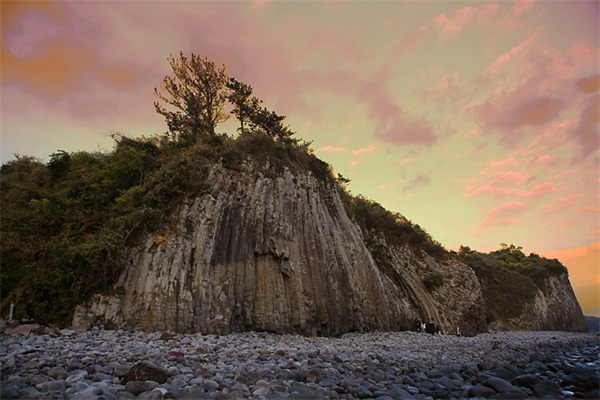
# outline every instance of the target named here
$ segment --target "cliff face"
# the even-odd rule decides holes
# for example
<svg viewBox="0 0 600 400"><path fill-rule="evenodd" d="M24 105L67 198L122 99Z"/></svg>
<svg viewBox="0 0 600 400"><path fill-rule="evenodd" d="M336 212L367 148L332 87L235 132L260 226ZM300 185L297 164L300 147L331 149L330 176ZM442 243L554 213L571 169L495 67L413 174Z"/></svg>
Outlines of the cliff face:
<svg viewBox="0 0 600 400"><path fill-rule="evenodd" d="M525 305L521 314L515 318L504 319L490 323L488 328L496 330L548 330L571 331L587 331L587 326L580 306L577 300L567 275L550 276L544 279L543 290L538 289L534 300Z"/></svg>
<svg viewBox="0 0 600 400"><path fill-rule="evenodd" d="M425 254L415 254L406 247L388 247L389 260L385 266L377 265L366 246L362 231L347 215L336 189L309 174L293 174L287 169L273 178L265 176L269 167L259 169L250 163L243 163L239 170L232 171L215 164L207 180L211 191L182 203L163 232L148 237L143 244L133 250L130 262L118 281L120 296L96 296L92 302L77 308L73 320L74 327L84 327L95 321L110 327L168 330L183 332L225 333L249 330L298 333L310 335L337 335L352 331L411 329L413 319L433 319L444 331L454 332L458 326L464 331L473 333L486 330L481 290L474 271L456 260L437 261ZM434 277L432 284L423 277Z"/></svg>

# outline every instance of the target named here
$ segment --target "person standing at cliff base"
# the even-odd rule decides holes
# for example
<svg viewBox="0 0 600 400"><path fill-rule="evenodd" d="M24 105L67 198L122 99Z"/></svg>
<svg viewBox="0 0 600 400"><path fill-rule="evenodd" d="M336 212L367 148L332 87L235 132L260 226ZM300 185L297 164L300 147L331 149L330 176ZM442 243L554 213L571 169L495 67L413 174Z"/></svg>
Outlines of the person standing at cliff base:
<svg viewBox="0 0 600 400"><path fill-rule="evenodd" d="M421 332L421 321L419 319L415 318L413 323L413 327L414 331L418 333Z"/></svg>
<svg viewBox="0 0 600 400"><path fill-rule="evenodd" d="M430 321L426 324L425 331L428 333L432 335L436 334L435 333L435 324L432 322L434 321Z"/></svg>

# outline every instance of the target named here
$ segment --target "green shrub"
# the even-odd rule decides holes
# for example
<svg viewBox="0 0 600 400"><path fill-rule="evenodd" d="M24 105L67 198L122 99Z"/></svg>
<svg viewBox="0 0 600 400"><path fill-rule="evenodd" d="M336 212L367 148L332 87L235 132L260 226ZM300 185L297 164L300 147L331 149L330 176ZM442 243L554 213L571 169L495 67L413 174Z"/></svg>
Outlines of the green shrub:
<svg viewBox="0 0 600 400"><path fill-rule="evenodd" d="M462 246L458 254L459 259L471 267L475 272L481 285L489 322L502 319L518 317L523 311L523 307L528 303L534 300L538 290L546 291L545 282L548 277L567 274L566 268L556 260L549 260L534 254L527 256L522 252L520 247L512 245L508 246L503 244L500 249L486 254L478 252Z"/></svg>
<svg viewBox="0 0 600 400"><path fill-rule="evenodd" d="M406 245L413 249L418 256L423 251L433 257L440 259L448 256L448 253L440 243L432 239L430 235L419 226L415 224L400 214L390 212L376 202L367 199L362 196L352 196L346 192L342 192L345 207L348 214L360 227L363 232L371 234L372 233L384 235L387 245L401 246Z"/></svg>
<svg viewBox="0 0 600 400"><path fill-rule="evenodd" d="M443 285L444 280L442 275L438 273L434 272L433 272L426 275L422 278L422 281L424 286L429 292L433 292L434 291L438 288Z"/></svg>

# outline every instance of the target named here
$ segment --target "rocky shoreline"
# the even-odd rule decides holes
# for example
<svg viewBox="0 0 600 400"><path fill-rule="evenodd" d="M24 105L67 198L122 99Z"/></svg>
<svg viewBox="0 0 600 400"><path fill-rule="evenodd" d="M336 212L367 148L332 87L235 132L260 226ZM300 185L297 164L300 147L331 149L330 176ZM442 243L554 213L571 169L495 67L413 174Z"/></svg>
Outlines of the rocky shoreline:
<svg viewBox="0 0 600 400"><path fill-rule="evenodd" d="M466 337L406 332L351 333L338 338L294 336L251 332L220 336L196 334L188 335L159 332L85 330L17 329L0 332L1 399L69 399L76 400L99 399L222 399L239 398L262 399L354 399L358 398L397 399L496 398L503 399L526 398L570 399L575 398L599 399L599 338L596 334L556 332L495 332Z"/></svg>

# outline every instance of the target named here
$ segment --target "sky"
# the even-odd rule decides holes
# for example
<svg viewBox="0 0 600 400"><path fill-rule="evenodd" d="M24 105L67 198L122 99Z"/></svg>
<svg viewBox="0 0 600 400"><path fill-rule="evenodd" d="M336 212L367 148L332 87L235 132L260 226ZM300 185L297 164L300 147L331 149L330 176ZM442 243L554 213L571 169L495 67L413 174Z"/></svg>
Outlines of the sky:
<svg viewBox="0 0 600 400"><path fill-rule="evenodd" d="M299 137L312 142L316 154L349 180L351 192L371 199L417 223L448 249L457 250L462 245L484 252L498 249L501 243L520 245L524 251L558 259L568 267L572 284L585 314L600 316L600 131L600 1L505 1L489 2L429 1L106 1L1 1L1 123L0 160L4 163L19 155L37 156L45 163L54 151L107 151L113 148L111 133L119 132L131 137L156 135L167 130L163 117L154 111L154 89L170 71L168 56L195 53L227 67L228 74L252 86L265 106L283 116ZM234 121L221 125L216 131L235 133Z"/></svg>

